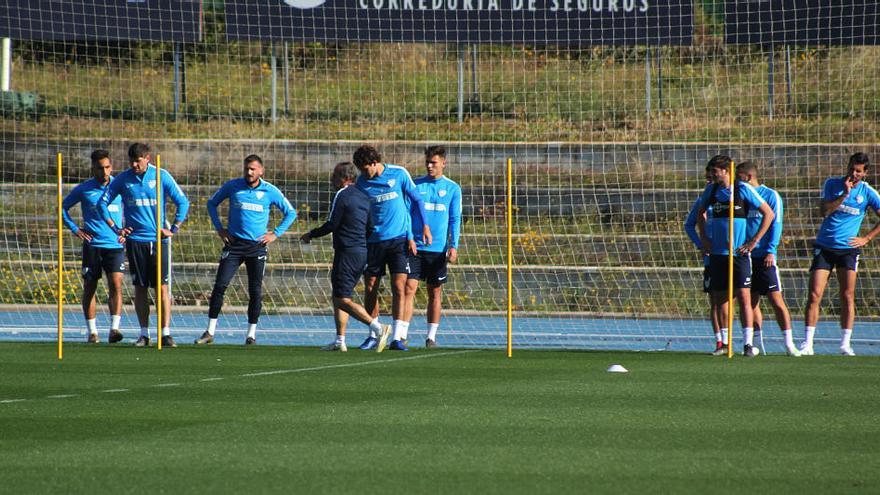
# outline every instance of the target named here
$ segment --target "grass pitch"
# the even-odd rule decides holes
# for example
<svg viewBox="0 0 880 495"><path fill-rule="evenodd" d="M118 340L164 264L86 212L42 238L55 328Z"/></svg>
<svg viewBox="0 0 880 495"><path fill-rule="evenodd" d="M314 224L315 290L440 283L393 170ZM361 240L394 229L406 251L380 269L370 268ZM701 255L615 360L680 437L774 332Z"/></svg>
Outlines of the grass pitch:
<svg viewBox="0 0 880 495"><path fill-rule="evenodd" d="M730 360L695 354L518 351L508 360L501 351L416 350L409 353L326 353L301 348L184 347L164 350L67 345L63 362L58 362L52 345L0 343L0 471L8 493L292 492L297 493L468 493L651 492L876 493L880 487L880 359L821 356L798 359L775 356ZM614 362L631 369L627 375L603 371Z"/></svg>

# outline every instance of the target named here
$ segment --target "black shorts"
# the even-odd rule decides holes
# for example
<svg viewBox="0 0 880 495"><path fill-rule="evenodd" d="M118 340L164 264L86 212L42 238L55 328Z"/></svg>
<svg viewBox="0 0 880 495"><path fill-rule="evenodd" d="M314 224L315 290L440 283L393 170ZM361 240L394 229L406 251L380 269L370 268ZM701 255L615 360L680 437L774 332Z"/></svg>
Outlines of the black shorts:
<svg viewBox="0 0 880 495"><path fill-rule="evenodd" d="M703 280L703 289L704 293L711 293L710 283L711 277L710 268L707 264L705 267L704 265Z"/></svg>
<svg viewBox="0 0 880 495"><path fill-rule="evenodd" d="M268 247L258 242L231 237L229 244L225 245L222 251L214 284L226 287L237 272L241 264L245 262L249 277L254 277L256 285L261 285L265 270L265 265L268 258Z"/></svg>
<svg viewBox="0 0 880 495"><path fill-rule="evenodd" d="M384 275L386 266L391 274L410 273L410 268L407 249L408 243L407 238L399 238L367 244L367 266L364 272L364 276L369 277L380 277Z"/></svg>
<svg viewBox="0 0 880 495"><path fill-rule="evenodd" d="M814 244L814 257L811 264L810 271L821 269L831 271L835 268L857 272L861 252L859 248L845 249L828 249Z"/></svg>
<svg viewBox="0 0 880 495"><path fill-rule="evenodd" d="M93 281L101 279L102 273L106 273L108 276L112 273L119 273L125 271L125 257L123 248L114 249L93 247L85 241L82 246L82 275L83 279Z"/></svg>
<svg viewBox="0 0 880 495"><path fill-rule="evenodd" d="M426 280L428 285L435 286L439 286L446 282L448 273L447 268L447 252L438 252L420 251L414 256L410 256L409 261L411 270L408 279Z"/></svg>
<svg viewBox="0 0 880 495"><path fill-rule="evenodd" d="M761 295L766 295L773 292L779 292L783 289L780 279L778 266L774 263L770 268L765 266L765 256L752 256L752 284L751 289L753 293L757 293Z"/></svg>
<svg viewBox="0 0 880 495"><path fill-rule="evenodd" d="M141 242L129 240L126 243L126 251L133 284L140 287L156 287L156 242ZM165 285L169 283L170 269L170 243L164 242L162 246L162 284Z"/></svg>
<svg viewBox="0 0 880 495"><path fill-rule="evenodd" d="M354 293L354 289L360 280L365 270L367 263L367 251L363 250L339 250L334 253L333 264L331 272L331 284L333 297L342 298L351 298Z"/></svg>
<svg viewBox="0 0 880 495"><path fill-rule="evenodd" d="M728 255L710 255L710 278L709 285L712 292L726 291L728 288L728 265L729 267ZM734 289L751 288L751 258L748 256L734 256Z"/></svg>

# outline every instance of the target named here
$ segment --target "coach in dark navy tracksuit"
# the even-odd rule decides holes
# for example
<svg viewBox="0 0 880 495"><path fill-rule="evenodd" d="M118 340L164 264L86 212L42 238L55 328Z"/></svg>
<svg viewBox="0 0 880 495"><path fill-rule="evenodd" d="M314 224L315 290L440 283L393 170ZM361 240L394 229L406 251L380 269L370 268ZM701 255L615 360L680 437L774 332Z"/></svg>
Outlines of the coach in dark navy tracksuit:
<svg viewBox="0 0 880 495"><path fill-rule="evenodd" d="M390 325L381 325L378 318L373 318L363 307L352 300L354 289L363 274L367 261L367 237L372 228L370 216L371 199L367 194L352 185L358 176L358 170L352 163L344 162L335 166L331 179L334 188L338 190L332 204L328 220L322 225L304 234L301 238L301 242L308 243L313 239L333 233L334 260L331 275L331 281L337 337L335 341L326 346L324 350L346 352L345 333L349 314L370 327L370 331L387 336L390 331Z"/></svg>
<svg viewBox="0 0 880 495"><path fill-rule="evenodd" d="M264 168L261 158L256 155L250 155L244 159L243 177L228 181L208 200L207 207L213 224L224 245L209 305L209 319L208 328L194 343L205 344L213 342L218 317L222 307L225 290L243 261L247 267L249 300L248 311L248 330L245 345L256 344L255 333L262 306L262 281L268 254L267 246L285 232L295 220L297 215L295 210L277 187L262 179ZM267 231L270 210L273 206L279 209L285 217L273 231ZM228 198L229 202L228 224L224 229L217 212L217 206Z"/></svg>

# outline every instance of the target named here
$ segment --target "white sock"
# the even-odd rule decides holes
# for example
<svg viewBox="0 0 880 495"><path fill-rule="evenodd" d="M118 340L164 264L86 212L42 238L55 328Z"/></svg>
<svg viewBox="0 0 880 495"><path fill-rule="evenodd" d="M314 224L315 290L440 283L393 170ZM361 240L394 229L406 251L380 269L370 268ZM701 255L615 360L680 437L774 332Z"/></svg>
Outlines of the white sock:
<svg viewBox="0 0 880 495"><path fill-rule="evenodd" d="M162 336L170 336L170 328L168 327L164 327L162 330Z"/></svg>
<svg viewBox="0 0 880 495"><path fill-rule="evenodd" d="M427 339L429 339L433 341L436 341L436 334L439 327L439 323L429 323L429 329Z"/></svg>
<svg viewBox="0 0 880 495"><path fill-rule="evenodd" d="M408 336L408 330L410 323L411 322L405 322L405 321L401 323L401 340L407 340Z"/></svg>
<svg viewBox="0 0 880 495"><path fill-rule="evenodd" d="M841 329L841 341L840 348L848 348L851 346L850 342L852 333L852 329Z"/></svg>
<svg viewBox="0 0 880 495"><path fill-rule="evenodd" d="M784 340L785 342L785 346L788 348L794 347L793 336L792 330L788 329L783 331Z"/></svg>
<svg viewBox="0 0 880 495"><path fill-rule="evenodd" d="M111 329L116 330L118 330L120 326L121 322L121 315L112 315L111 318Z"/></svg>
<svg viewBox="0 0 880 495"><path fill-rule="evenodd" d="M345 342L345 335L337 335L336 340L335 342L338 344L344 344Z"/></svg>
<svg viewBox="0 0 880 495"><path fill-rule="evenodd" d="M714 333L716 341L716 342L723 343L723 341L722 336L720 331L718 331Z"/></svg>
<svg viewBox="0 0 880 495"><path fill-rule="evenodd" d="M728 343L728 328L720 328L720 333L722 337L722 343L725 345L729 344Z"/></svg>
<svg viewBox="0 0 880 495"><path fill-rule="evenodd" d="M150 331L149 327L141 327L140 330L140 336L148 338L150 338Z"/></svg>
<svg viewBox="0 0 880 495"><path fill-rule="evenodd" d="M86 320L87 324L87 327L90 334L97 334L97 324L96 319L88 319Z"/></svg>
<svg viewBox="0 0 880 495"><path fill-rule="evenodd" d="M401 340L403 331L403 324L406 323L401 320L393 320L393 336L392 340L396 341L397 340Z"/></svg>
<svg viewBox="0 0 880 495"><path fill-rule="evenodd" d="M805 338L804 342L808 347L812 347L815 333L816 327L807 326L805 329Z"/></svg>
<svg viewBox="0 0 880 495"><path fill-rule="evenodd" d="M216 328L218 320L219 319L213 318L209 318L208 326L206 330L207 331L209 335L213 336L215 333Z"/></svg>
<svg viewBox="0 0 880 495"><path fill-rule="evenodd" d="M754 331L753 327L747 327L742 330L743 336L744 344L749 346L753 345Z"/></svg>
<svg viewBox="0 0 880 495"><path fill-rule="evenodd" d="M375 338L380 334L382 330L382 326L379 319L375 318L369 325L370 331L370 337Z"/></svg>
<svg viewBox="0 0 880 495"><path fill-rule="evenodd" d="M255 340L255 334L257 326L257 324L249 324L248 326L247 337L250 338L254 338Z"/></svg>

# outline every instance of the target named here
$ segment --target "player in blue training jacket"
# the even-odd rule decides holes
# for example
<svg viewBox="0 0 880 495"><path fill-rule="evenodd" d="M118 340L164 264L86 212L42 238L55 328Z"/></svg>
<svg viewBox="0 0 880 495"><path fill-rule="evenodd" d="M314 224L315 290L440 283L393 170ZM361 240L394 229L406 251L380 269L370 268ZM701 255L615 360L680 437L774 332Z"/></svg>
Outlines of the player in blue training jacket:
<svg viewBox="0 0 880 495"><path fill-rule="evenodd" d="M709 254L703 253L703 246L697 228L697 214L702 203L700 194L693 204L685 221L684 228L687 235L702 254L704 268L703 275L703 290L708 296L710 319L716 344L712 354L716 356L726 355L727 351L726 343L728 329L724 326L727 321L726 313L720 318L714 302L710 288ZM711 205L704 214L706 221L705 234L711 238L711 220L712 216ZM707 165L705 169L705 179L707 185L713 182L711 168Z"/></svg>
<svg viewBox="0 0 880 495"><path fill-rule="evenodd" d="M763 352L762 321L759 306L761 296L766 296L774 310L777 322L783 333L785 349L788 355L798 358L800 354L794 344L792 333L790 312L782 296L782 284L777 263L777 252L783 229L783 201L778 192L758 182L758 166L754 163L749 161L736 165L737 180L750 184L772 209L775 215L769 229L751 253L752 269L751 303L755 313L755 332L754 340L758 342ZM748 215L746 237L754 237L762 224L762 214L756 210L751 210Z"/></svg>
<svg viewBox="0 0 880 495"><path fill-rule="evenodd" d="M734 179L731 158L724 155L715 155L709 163L714 183L707 186L701 197L701 204L697 214L697 225L704 252L710 255L710 288L720 318L731 308L727 308L727 290L729 277L733 276L733 285L740 307L741 324L743 328L744 356L752 357L760 352L753 344L754 331L753 324L754 315L751 303L751 259L750 254L767 231L775 217L774 213L752 186ZM733 238L734 262L733 274L729 273L728 260L730 239L729 234L730 194L732 181L734 185L733 197L734 203L734 234ZM750 238L746 238L747 220L750 209L759 209L763 216L759 230ZM711 205L712 212L711 237L706 234L706 221L704 215Z"/></svg>
<svg viewBox="0 0 880 495"><path fill-rule="evenodd" d="M150 344L149 327L149 287L161 291L163 303L163 326L161 338L163 346L177 347L170 333L171 302L168 284L170 277L170 240L178 231L188 212L189 201L170 173L163 169L161 173L162 198L156 198L156 167L150 164L151 157L149 147L142 143L134 143L128 148L129 169L118 175L107 188L98 205L99 210L106 223L118 234L126 237L126 252L135 292L134 303L140 326L140 335L135 345L143 348ZM176 205L176 214L173 224L168 228L159 225L156 218L156 205L161 204L161 219L165 218L166 202L168 198ZM163 235L161 289L155 288L157 268L156 249L157 227ZM110 215L109 207L118 196L122 196L125 224L123 229Z"/></svg>
<svg viewBox="0 0 880 495"><path fill-rule="evenodd" d="M328 220L320 226L302 235L301 242L307 244L314 238L318 238L333 232L334 257L331 273L331 282L336 338L333 342L323 348L323 350L346 352L347 348L345 338L349 314L370 327L370 331L381 341L386 341L390 331L390 326L381 324L379 319L369 314L364 307L352 300L354 290L362 275L367 262L367 237L372 229L370 214L371 197L353 185L358 175L358 169L349 161L335 165L331 178L331 184L337 191L332 203Z"/></svg>
<svg viewBox="0 0 880 495"><path fill-rule="evenodd" d="M424 345L428 348L436 347L436 337L441 317L442 286L448 279L447 263L455 263L457 259L462 215L462 194L459 185L444 175L447 162L447 152L443 146L428 146L424 152L427 175L414 180L420 197L424 200L427 222L433 237L432 245L425 245L417 238L417 254L410 257L410 272L406 288L406 299L405 322L400 339L392 342L388 349L405 350L408 329L413 313L414 300L420 280L426 280L428 293L428 301L426 318L429 331ZM414 236L421 232L423 226L413 211L412 231Z"/></svg>
<svg viewBox="0 0 880 495"><path fill-rule="evenodd" d="M810 281L805 320L805 338L800 348L801 355L814 355L813 340L818 320L821 300L832 270L836 267L841 299L840 322L841 332L840 353L847 356L855 355L850 342L855 316L854 300L857 271L861 248L880 233L880 222L864 236L858 235L868 208L880 216L880 194L864 180L868 173L869 159L865 153L855 153L850 158L846 176L829 178L825 182L820 203L820 212L824 219L819 228L814 246L814 256L810 269Z"/></svg>
<svg viewBox="0 0 880 495"><path fill-rule="evenodd" d="M116 234L103 220L97 208L99 202L107 187L113 179L112 175L113 167L108 150L96 149L91 154L91 172L92 178L76 186L65 198L62 204L63 221L73 234L82 240L82 274L83 280L82 307L88 330L88 343L100 343L96 322L96 292L102 273L106 274L108 291L108 303L111 316L111 324L108 339L110 344L122 341L123 335L119 330L121 318L122 300L121 285L125 268L124 249L124 238ZM122 210L121 199L117 198L108 207L109 214L116 224L122 225ZM79 227L70 216L69 211L75 204L80 204L84 226Z"/></svg>
<svg viewBox="0 0 880 495"><path fill-rule="evenodd" d="M268 256L268 246L284 233L296 219L297 213L290 203L276 186L262 179L265 170L262 160L257 154L246 156L243 163L243 177L227 181L207 202L207 210L217 234L224 243L209 304L207 329L194 343L198 345L212 343L227 286L243 262L246 266L248 281L248 329L244 345L256 344L255 334L262 306L262 283ZM283 218L273 231L267 231L270 211L273 206L282 212ZM223 226L217 211L218 205L228 199L229 203L227 227Z"/></svg>
<svg viewBox="0 0 880 495"><path fill-rule="evenodd" d="M363 145L354 152L353 161L360 172L355 184L371 198L371 220L374 228L367 240L368 260L364 274L365 282L364 308L375 318L379 316L378 299L379 282L387 267L391 275L393 333L398 341L404 320L405 287L410 269L408 258L409 254L416 254L417 250L411 229L410 209L405 200L409 198L418 219L424 226L420 237L424 245L431 245L431 231L425 220L426 216L424 204L409 173L403 167L382 163L381 155L374 147ZM373 330L360 347L363 351L373 349L380 353L386 345Z"/></svg>

